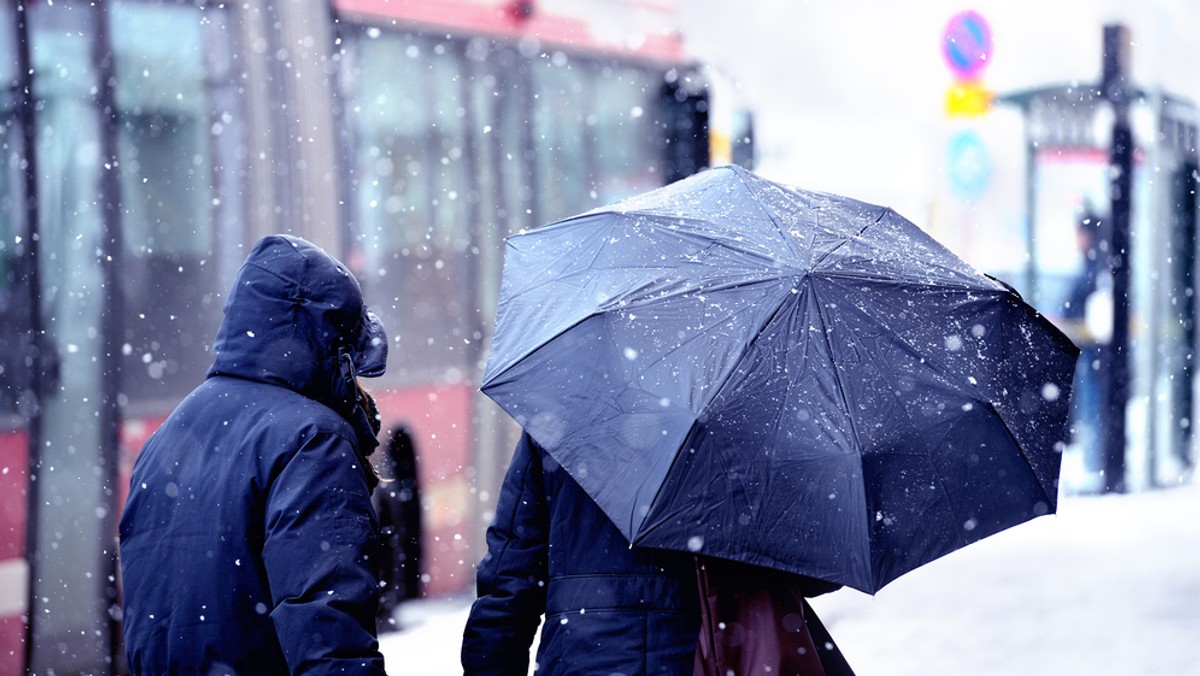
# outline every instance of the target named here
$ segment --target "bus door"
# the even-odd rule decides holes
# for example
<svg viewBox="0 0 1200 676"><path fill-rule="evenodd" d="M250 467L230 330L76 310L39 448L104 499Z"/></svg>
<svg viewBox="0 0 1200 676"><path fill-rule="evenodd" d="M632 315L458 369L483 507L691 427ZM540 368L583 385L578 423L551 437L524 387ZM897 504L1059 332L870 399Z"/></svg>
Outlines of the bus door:
<svg viewBox="0 0 1200 676"><path fill-rule="evenodd" d="M24 365L29 390L27 456L25 559L28 564L25 640L19 653L32 673L60 670L85 673L111 661L115 637L113 603L116 597L113 480L117 428L113 338L113 232L119 210L111 181L115 147L102 121L109 79L98 55L107 47L104 16L96 5L72 7L73 12L42 3L26 5L13 42L31 56L26 83L37 104L18 119L22 131L33 129L37 141L22 149L25 169L21 189L29 246L22 257L25 298L20 301L34 349Z"/></svg>
<svg viewBox="0 0 1200 676"><path fill-rule="evenodd" d="M229 29L224 11L183 4L78 2L26 4L19 14L6 5L0 11L0 47L15 65L24 47L31 61L4 74L14 83L0 99L6 162L0 174L0 199L17 218L0 224L0 357L0 488L0 526L0 673L89 673L121 670L119 583L116 528L134 452L180 398L200 381L210 361L209 347L238 255L220 256L224 242L241 243L235 176L238 141ZM32 92L29 106L21 108L23 91Z"/></svg>

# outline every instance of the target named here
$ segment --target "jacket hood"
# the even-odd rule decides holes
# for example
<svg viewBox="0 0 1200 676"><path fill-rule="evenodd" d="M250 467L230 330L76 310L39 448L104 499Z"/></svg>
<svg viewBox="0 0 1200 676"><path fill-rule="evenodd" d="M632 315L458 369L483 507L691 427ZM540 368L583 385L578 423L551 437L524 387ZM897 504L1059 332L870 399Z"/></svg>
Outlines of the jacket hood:
<svg viewBox="0 0 1200 676"><path fill-rule="evenodd" d="M224 308L224 317L214 343L215 359L208 376L226 375L283 386L329 406L358 427L361 410L357 404L355 376L377 377L385 371L388 342L382 325L364 304L361 289L349 270L314 244L294 236L274 235L259 240L237 275Z"/></svg>

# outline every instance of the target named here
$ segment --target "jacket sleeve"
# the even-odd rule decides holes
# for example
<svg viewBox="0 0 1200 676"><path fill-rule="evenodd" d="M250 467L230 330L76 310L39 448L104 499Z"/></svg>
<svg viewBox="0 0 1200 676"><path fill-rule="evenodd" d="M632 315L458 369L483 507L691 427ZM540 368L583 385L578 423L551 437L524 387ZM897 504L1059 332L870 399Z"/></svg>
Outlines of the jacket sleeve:
<svg viewBox="0 0 1200 676"><path fill-rule="evenodd" d="M461 656L466 676L499 675L525 676L528 672L529 653L533 638L545 609L549 520L543 480L542 455L524 434L517 446L500 491L494 519L487 532L488 551L477 568L477 598L472 607L465 629Z"/></svg>
<svg viewBox="0 0 1200 676"><path fill-rule="evenodd" d="M379 593L373 562L378 540L369 494L354 447L347 440L332 434L318 433L305 439L299 452L282 468L268 491L263 557L273 601L271 616L291 673L308 675L331 674L384 674L383 657L379 651L374 622Z"/></svg>

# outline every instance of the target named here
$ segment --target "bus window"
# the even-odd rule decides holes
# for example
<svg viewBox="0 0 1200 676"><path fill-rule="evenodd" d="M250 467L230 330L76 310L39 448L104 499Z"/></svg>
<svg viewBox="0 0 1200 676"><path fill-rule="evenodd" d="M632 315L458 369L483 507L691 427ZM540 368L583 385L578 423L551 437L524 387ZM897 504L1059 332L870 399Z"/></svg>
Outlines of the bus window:
<svg viewBox="0 0 1200 676"><path fill-rule="evenodd" d="M732 112L731 163L753 170L755 165L754 121L752 112L742 106Z"/></svg>
<svg viewBox="0 0 1200 676"><path fill-rule="evenodd" d="M607 204L662 185L661 160L656 140L659 111L658 91L661 84L661 74L655 71L615 64L602 66L596 81L596 94L592 114L587 118L595 136L596 191L595 202Z"/></svg>
<svg viewBox="0 0 1200 676"><path fill-rule="evenodd" d="M111 21L116 73L117 135L122 206L124 302L123 341L127 358L123 387L134 402L153 402L165 394L183 395L202 379L211 360L208 349L220 319L226 281L214 261L219 230L240 238L241 227L233 211L219 210L237 183L227 177L238 165L222 153L221 137L237 135L236 116L227 108L231 75L227 63L231 40L220 12L189 5L156 5L128 2L113 5Z"/></svg>
<svg viewBox="0 0 1200 676"><path fill-rule="evenodd" d="M353 93L357 140L354 157L357 166L356 215L365 254L365 275L387 275L387 252L403 251L420 245L426 231L423 192L424 170L428 168L423 160L424 135L430 126L420 90L426 66L419 57L424 44L407 36L372 37L363 35L356 42L359 69L353 81L360 87Z"/></svg>
<svg viewBox="0 0 1200 676"><path fill-rule="evenodd" d="M537 186L532 186L540 220L548 222L574 214L592 204L591 192L593 175L591 160L594 150L592 140L585 127L588 116L592 113L591 97L594 75L585 62L574 62L561 52L538 55L533 64L533 151L536 157Z"/></svg>
<svg viewBox="0 0 1200 676"><path fill-rule="evenodd" d="M61 361L60 376L53 385L40 384L38 447L31 455L30 501L54 506L30 513L27 534L35 544L29 553L31 606L27 610L34 650L26 667L28 673L44 673L54 669L88 671L105 657L103 633L96 631L106 612L107 577L77 564L82 561L104 562L109 551L100 532L104 525L97 502L107 449L104 430L109 421L104 404L105 277L96 252L105 248L102 200L97 192L103 168L100 116L94 100L100 84L93 62L95 33L87 27L98 15L80 6L56 12L46 3L31 3L27 8L32 44L33 90L38 100L36 154L38 173L39 288L41 321L45 333L40 346ZM36 650L53 635L58 644L55 650Z"/></svg>
<svg viewBox="0 0 1200 676"><path fill-rule="evenodd" d="M466 53L469 65L466 97L468 138L472 143L468 161L473 163L469 170L475 184L467 199L472 229L472 249L469 253L474 265L477 312L472 323L480 335L471 337L482 351L484 333L491 329L489 318L494 317L502 266L503 237L529 225L531 193L522 151L522 140L527 132L522 104L526 96L527 80L513 76L522 66L517 50L482 38L474 38L469 44Z"/></svg>
<svg viewBox="0 0 1200 676"><path fill-rule="evenodd" d="M432 235L436 247L457 259L468 246L467 219L465 210L467 181L465 153L466 137L465 121L466 116L460 44L455 42L439 42L433 46L428 69L429 77L427 81L433 121L429 152L430 166L430 206L433 226Z"/></svg>
<svg viewBox="0 0 1200 676"><path fill-rule="evenodd" d="M405 349L394 353L385 380L390 383L417 378L440 378L448 371L465 372L461 346L472 294L464 252L470 247L468 200L471 185L466 154L466 87L464 83L464 42L417 35L385 32L373 28L353 33L349 40L354 66L343 75L351 112L355 238L365 297Z"/></svg>
<svg viewBox="0 0 1200 676"><path fill-rule="evenodd" d="M540 224L559 219L662 185L661 162L657 139L660 106L659 89L662 74L655 69L575 58L556 52L539 56L534 63L533 140L537 177L553 177L553 180L537 180L536 195Z"/></svg>

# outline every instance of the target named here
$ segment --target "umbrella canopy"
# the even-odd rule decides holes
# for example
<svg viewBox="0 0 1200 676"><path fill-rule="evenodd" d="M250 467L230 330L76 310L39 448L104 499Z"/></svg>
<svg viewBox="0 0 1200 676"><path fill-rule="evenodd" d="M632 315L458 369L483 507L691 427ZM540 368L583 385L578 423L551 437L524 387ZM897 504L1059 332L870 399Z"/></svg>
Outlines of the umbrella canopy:
<svg viewBox="0 0 1200 676"><path fill-rule="evenodd" d="M998 531L1055 510L1060 456L1077 348L1009 287L974 270L894 211L838 196L781 186L738 167L720 167L637 197L509 238L494 336L482 388L570 473L634 545L690 551L803 574L873 592L909 570Z"/></svg>

